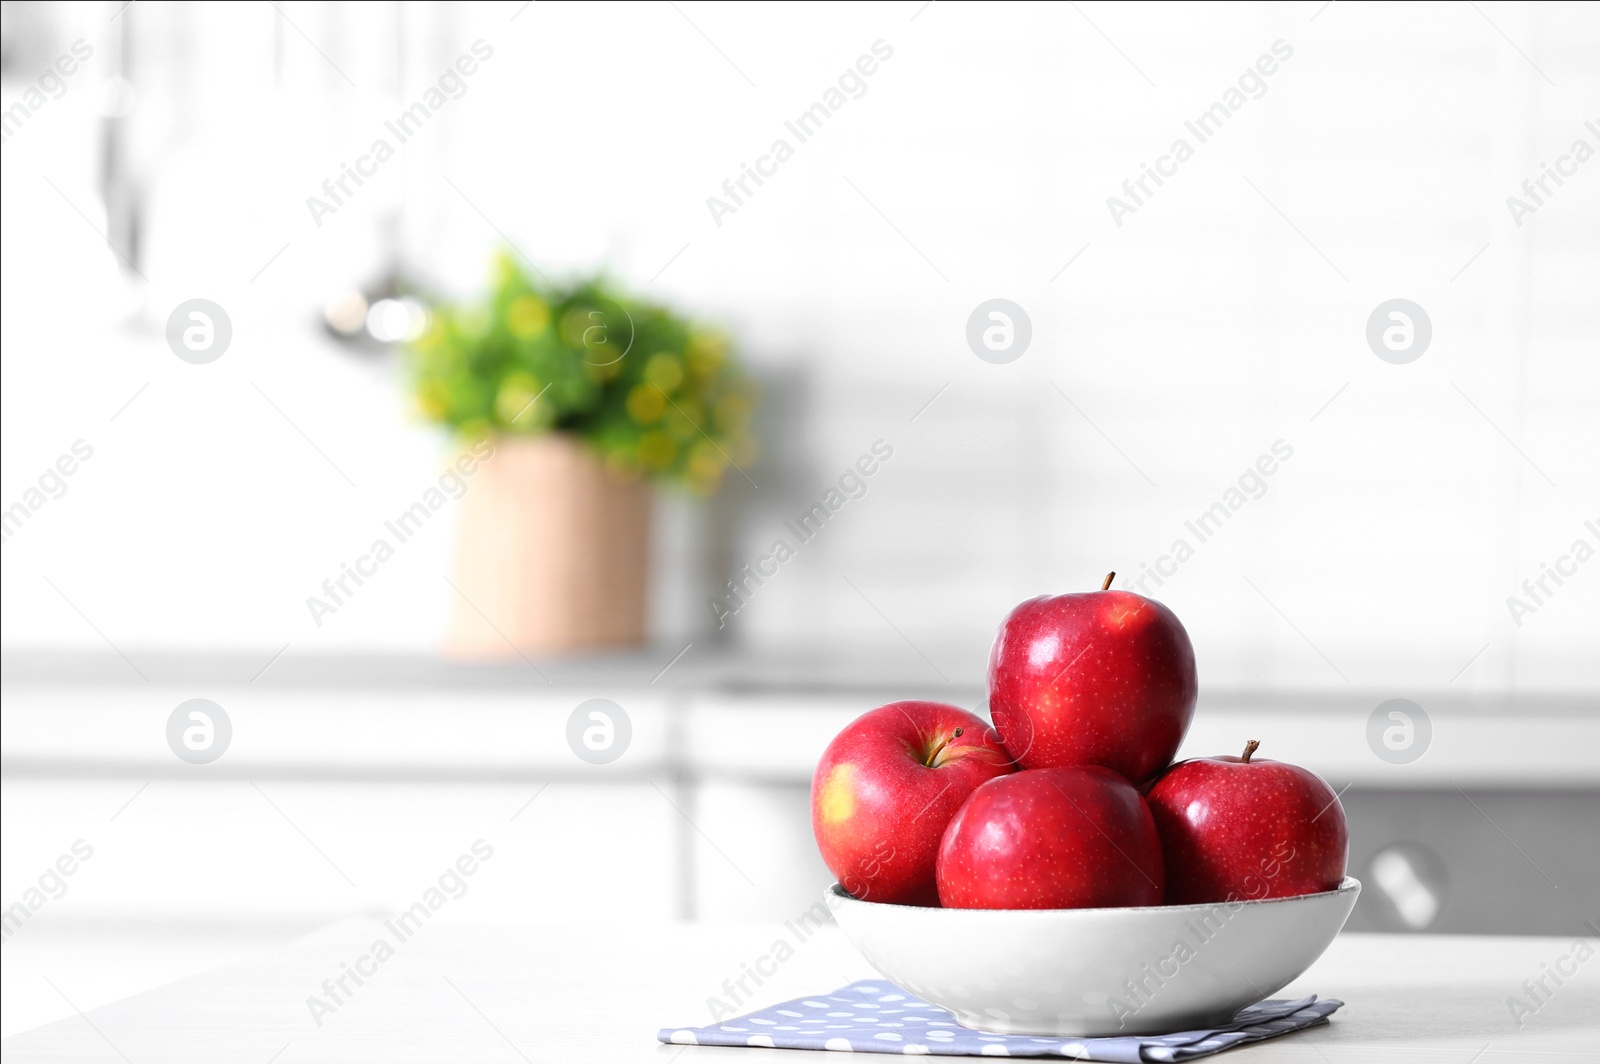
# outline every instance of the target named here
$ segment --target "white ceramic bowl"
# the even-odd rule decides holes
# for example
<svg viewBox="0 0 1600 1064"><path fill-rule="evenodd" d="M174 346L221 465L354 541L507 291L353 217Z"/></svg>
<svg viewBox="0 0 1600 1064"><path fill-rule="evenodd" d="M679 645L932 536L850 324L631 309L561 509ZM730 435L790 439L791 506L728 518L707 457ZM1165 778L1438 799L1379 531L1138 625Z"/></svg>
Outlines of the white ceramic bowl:
<svg viewBox="0 0 1600 1064"><path fill-rule="evenodd" d="M1050 910L994 910L925 908L856 900L834 884L826 898L845 934L872 965L897 985L952 1012L961 1025L998 1033L1089 1037L1176 1032L1227 1023L1243 1007L1267 997L1299 976L1323 953L1347 920L1360 891L1360 882L1348 876L1337 890L1319 894L1212 905Z"/></svg>

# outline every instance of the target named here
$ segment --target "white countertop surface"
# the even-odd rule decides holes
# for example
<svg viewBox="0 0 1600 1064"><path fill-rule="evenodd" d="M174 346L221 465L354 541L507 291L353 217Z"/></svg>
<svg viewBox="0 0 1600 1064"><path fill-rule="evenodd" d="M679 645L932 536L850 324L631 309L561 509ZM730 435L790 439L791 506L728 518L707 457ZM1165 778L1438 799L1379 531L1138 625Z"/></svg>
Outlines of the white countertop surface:
<svg viewBox="0 0 1600 1064"><path fill-rule="evenodd" d="M219 702L234 723L234 743L205 775L243 779L484 778L536 780L593 778L564 744L564 723L576 704L591 697L611 698L630 716L633 737L626 758L607 768L612 777L680 770L707 777L805 784L829 738L862 712L898 697L927 697L986 711L982 685L933 687L872 672L858 662L749 661L727 652L700 649L673 665L673 648L643 654L527 665L482 667L418 658L244 659L147 660L143 682L121 662L8 653L0 657L0 769L9 777L192 778L193 769L172 757L163 730L173 707L194 696ZM1237 752L1247 737L1263 740L1263 754L1310 767L1334 785L1384 789L1599 789L1600 708L1591 694L1509 696L1441 690L1408 693L1431 723L1431 739L1418 759L1402 764L1386 763L1369 747L1368 718L1394 691L1234 691L1205 689L1178 759ZM446 710L453 728L432 726Z"/></svg>
<svg viewBox="0 0 1600 1064"><path fill-rule="evenodd" d="M381 925L350 920L254 960L145 993L16 1035L0 1044L0 1056L8 1061L163 1062L472 1061L669 1061L801 1060L825 1055L658 1044L657 1028L710 1023L707 999L786 934L780 925L601 925L505 928L442 924L425 926L318 1027L305 1001L380 936ZM1578 969L1519 1027L1507 1000L1573 950L1574 941L1560 938L1345 935L1304 976L1277 996L1315 993L1346 1002L1328 1025L1226 1053L1225 1060L1335 1064L1407 1060L1491 1064L1600 1060L1600 957L1561 965ZM827 927L799 946L745 1005L752 1009L876 975L834 927ZM58 992L71 995L71 973L57 973Z"/></svg>

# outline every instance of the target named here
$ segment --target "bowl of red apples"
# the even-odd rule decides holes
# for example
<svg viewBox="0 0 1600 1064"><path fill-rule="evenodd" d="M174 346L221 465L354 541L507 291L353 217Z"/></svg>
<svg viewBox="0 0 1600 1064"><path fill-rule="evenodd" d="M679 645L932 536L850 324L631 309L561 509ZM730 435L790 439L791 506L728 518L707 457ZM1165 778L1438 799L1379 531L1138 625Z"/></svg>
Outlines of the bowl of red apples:
<svg viewBox="0 0 1600 1064"><path fill-rule="evenodd" d="M1110 587L1110 574L1100 591L1034 598L1016 607L1001 624L987 667L990 722L957 706L922 700L896 701L864 713L832 740L816 767L811 794L814 833L825 862L838 879L826 897L847 937L890 981L949 1010L962 1025L998 1033L1082 1037L1147 1034L1217 1026L1297 978L1321 955L1348 919L1361 885L1345 875L1349 835L1336 792L1314 771L1257 756L1258 741L1242 741L1242 752L1172 762L1194 715L1198 689L1193 647L1178 617L1157 601Z"/></svg>

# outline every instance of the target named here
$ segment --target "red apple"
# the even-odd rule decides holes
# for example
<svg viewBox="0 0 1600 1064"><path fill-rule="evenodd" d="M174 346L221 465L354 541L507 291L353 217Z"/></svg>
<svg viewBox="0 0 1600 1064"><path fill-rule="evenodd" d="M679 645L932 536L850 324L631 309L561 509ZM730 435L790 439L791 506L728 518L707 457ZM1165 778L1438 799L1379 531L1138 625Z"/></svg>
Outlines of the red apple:
<svg viewBox="0 0 1600 1064"><path fill-rule="evenodd" d="M1188 760L1172 767L1149 791L1147 798L1163 843L1167 876L1167 901L1171 904L1210 903L1301 895L1338 889L1345 875L1348 847L1347 821L1337 795L1317 773L1295 765L1251 758L1259 743L1250 740L1242 757L1224 756Z"/></svg>
<svg viewBox="0 0 1600 1064"><path fill-rule="evenodd" d="M1016 607L1002 623L989 659L989 708L1003 744L1024 769L1091 763L1111 768L1137 785L1147 784L1171 762L1191 722L1198 690L1193 650L1186 632L1174 614L1162 604L1129 592L1108 590L1113 574L1109 574L1101 591L1034 598Z"/></svg>
<svg viewBox="0 0 1600 1064"><path fill-rule="evenodd" d="M815 836L824 861L846 891L861 900L936 906L935 867L940 839L950 818L979 785L1015 768L987 721L959 707L932 701L906 700L886 704L859 717L833 739L817 765L812 784L812 817Z"/></svg>
<svg viewBox="0 0 1600 1064"><path fill-rule="evenodd" d="M950 908L1031 909L1148 906L1162 904L1164 879L1161 845L1151 814L1137 790L1119 774L1100 766L1087 765L1022 771L988 781L974 791L946 828L939 852L937 879L940 902Z"/></svg>

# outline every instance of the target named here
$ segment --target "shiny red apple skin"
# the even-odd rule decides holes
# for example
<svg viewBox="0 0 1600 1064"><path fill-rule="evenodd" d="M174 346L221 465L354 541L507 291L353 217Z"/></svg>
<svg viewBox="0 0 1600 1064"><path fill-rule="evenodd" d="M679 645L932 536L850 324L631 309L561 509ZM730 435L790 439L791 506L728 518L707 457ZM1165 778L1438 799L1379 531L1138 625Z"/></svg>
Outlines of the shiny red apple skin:
<svg viewBox="0 0 1600 1064"><path fill-rule="evenodd" d="M1348 851L1348 832L1345 814L1335 792L1318 774L1296 765L1252 757L1248 764L1235 755L1187 760L1169 769L1148 792L1147 800L1163 842L1168 904L1216 903L1313 894L1337 889L1345 878Z"/></svg>
<svg viewBox="0 0 1600 1064"><path fill-rule="evenodd" d="M1037 597L1017 606L1001 625L989 659L989 709L1002 741L1023 769L1094 763L1116 770L1138 786L1146 785L1170 764L1191 722L1199 688L1192 644L1179 619L1164 605L1128 591L1105 591Z"/></svg>
<svg viewBox="0 0 1600 1064"><path fill-rule="evenodd" d="M816 767L811 788L813 830L823 859L845 890L858 899L914 905L937 905L935 869L939 843L947 823L970 794L984 782L1015 769L987 721L959 707L933 701L907 700L890 703L863 714L833 738Z"/></svg>
<svg viewBox="0 0 1600 1064"><path fill-rule="evenodd" d="M1025 770L988 781L973 792L945 829L936 866L940 903L948 908L1043 909L1145 906L1161 905L1164 895L1163 856L1156 826L1142 797L1123 776L1099 765Z"/></svg>

